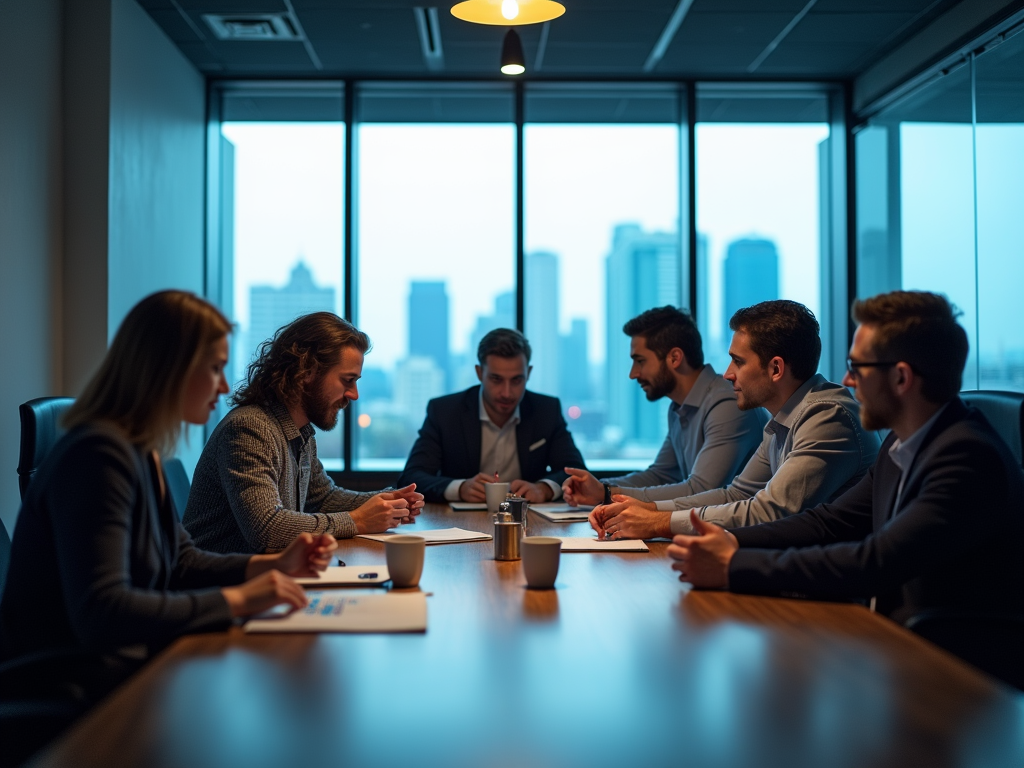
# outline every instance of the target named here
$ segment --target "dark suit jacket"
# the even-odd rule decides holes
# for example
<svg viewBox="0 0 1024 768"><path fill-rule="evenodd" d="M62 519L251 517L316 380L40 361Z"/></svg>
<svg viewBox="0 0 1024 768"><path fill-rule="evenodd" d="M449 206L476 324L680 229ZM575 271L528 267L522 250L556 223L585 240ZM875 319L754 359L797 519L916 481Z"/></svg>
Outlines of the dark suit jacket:
<svg viewBox="0 0 1024 768"><path fill-rule="evenodd" d="M183 634L229 627L231 613L218 587L242 582L249 556L214 555L197 550L176 517L168 496L159 503L153 462L113 429L83 425L67 433L54 447L30 485L16 525L7 580L0 608L0 659L38 651L73 651L98 660L128 646L145 646L152 652Z"/></svg>
<svg viewBox="0 0 1024 768"><path fill-rule="evenodd" d="M877 610L900 621L925 608L1005 611L1024 615L1024 471L980 412L954 399L929 431L911 467L897 509L893 509L901 472L888 455L896 436L891 434L882 446L874 466L859 483L838 499L782 520L734 530L741 547L734 555L728 571L731 591L839 598L877 596Z"/></svg>
<svg viewBox="0 0 1024 768"><path fill-rule="evenodd" d="M480 470L481 446L481 424L479 416L479 385L464 391L431 400L428 404L426 417L399 481L400 487L414 482L428 502L443 502L445 489L453 479L474 477ZM566 479L564 466L584 467L583 460L568 430L557 398L538 394L527 391L520 404L520 422L516 429L517 450L522 478L530 482L548 479L560 484ZM540 440L544 443L531 450Z"/></svg>

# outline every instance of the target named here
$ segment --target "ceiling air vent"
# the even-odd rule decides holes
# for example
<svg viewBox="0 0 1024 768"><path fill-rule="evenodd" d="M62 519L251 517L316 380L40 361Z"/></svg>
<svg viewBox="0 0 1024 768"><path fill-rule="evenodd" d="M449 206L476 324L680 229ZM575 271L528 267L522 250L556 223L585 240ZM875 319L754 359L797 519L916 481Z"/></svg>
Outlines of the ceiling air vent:
<svg viewBox="0 0 1024 768"><path fill-rule="evenodd" d="M279 40L302 40L303 36L298 26L288 14L204 14L203 18L219 40L247 40L256 41Z"/></svg>

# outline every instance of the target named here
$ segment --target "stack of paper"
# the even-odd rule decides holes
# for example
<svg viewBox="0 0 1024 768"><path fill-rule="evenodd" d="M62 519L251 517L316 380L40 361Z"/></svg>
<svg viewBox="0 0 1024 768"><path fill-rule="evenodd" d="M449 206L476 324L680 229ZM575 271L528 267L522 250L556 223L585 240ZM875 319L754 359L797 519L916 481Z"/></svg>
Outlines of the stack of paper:
<svg viewBox="0 0 1024 768"><path fill-rule="evenodd" d="M586 537L560 537L562 541L561 552L601 552L606 551L629 552L650 552L644 541L628 539L608 540L602 540Z"/></svg>
<svg viewBox="0 0 1024 768"><path fill-rule="evenodd" d="M268 618L256 617L245 624L245 632L254 633L337 632L341 633L394 632L421 632L426 630L426 598L423 592L408 593L364 594L354 595L344 591L311 591L306 594L310 602L305 609L288 614Z"/></svg>
<svg viewBox="0 0 1024 768"><path fill-rule="evenodd" d="M414 530L404 529L400 532L388 532L381 534L359 534L358 537L371 540L383 542L393 535L409 535L423 537L428 545L433 544L466 542L491 540L493 536L489 534L456 528L424 530L420 529Z"/></svg>
<svg viewBox="0 0 1024 768"><path fill-rule="evenodd" d="M553 522L569 522L586 521L593 506L584 505L573 507L565 503L546 503L529 505L529 512L535 512L546 519Z"/></svg>
<svg viewBox="0 0 1024 768"><path fill-rule="evenodd" d="M386 565L372 565L370 566L331 566L314 577L297 578L296 581L303 586L371 586L383 584L391 579Z"/></svg>
<svg viewBox="0 0 1024 768"><path fill-rule="evenodd" d="M485 502L450 502L450 506L453 511L483 511L487 510L487 506Z"/></svg>

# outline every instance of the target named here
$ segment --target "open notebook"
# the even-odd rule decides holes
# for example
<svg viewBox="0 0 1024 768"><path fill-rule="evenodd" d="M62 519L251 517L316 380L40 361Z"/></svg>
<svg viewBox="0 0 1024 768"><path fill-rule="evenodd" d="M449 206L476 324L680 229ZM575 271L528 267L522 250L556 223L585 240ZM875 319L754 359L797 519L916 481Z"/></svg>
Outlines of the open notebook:
<svg viewBox="0 0 1024 768"><path fill-rule="evenodd" d="M560 537L562 541L561 552L649 552L648 546L641 540L624 539L612 540L600 540L589 537Z"/></svg>
<svg viewBox="0 0 1024 768"><path fill-rule="evenodd" d="M426 596L423 592L397 593L355 594L343 590L331 591L307 591L309 603L305 609L283 615L281 611L269 611L255 617L246 623L244 628L247 633L297 633L316 632L339 633L384 633L425 631L427 626Z"/></svg>

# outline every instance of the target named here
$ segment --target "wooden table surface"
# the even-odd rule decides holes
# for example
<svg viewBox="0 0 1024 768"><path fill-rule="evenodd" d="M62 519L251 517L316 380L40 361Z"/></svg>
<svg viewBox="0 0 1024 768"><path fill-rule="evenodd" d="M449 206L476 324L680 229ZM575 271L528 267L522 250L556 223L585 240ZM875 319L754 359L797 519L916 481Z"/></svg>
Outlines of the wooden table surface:
<svg viewBox="0 0 1024 768"><path fill-rule="evenodd" d="M36 762L46 766L247 766L455 766L732 766L841 768L845 766L1024 766L1024 697L860 606L692 591L677 581L665 555L666 543L652 542L650 553L563 553L555 591L527 591L519 562L494 562L491 542L427 546L421 586L428 596L428 631L421 635L245 635L241 630L184 637L105 701ZM490 516L431 505L408 531L455 526L491 532ZM384 563L383 544L357 539L341 543L340 555L350 565ZM533 534L588 535L587 524L550 524L532 515Z"/></svg>

